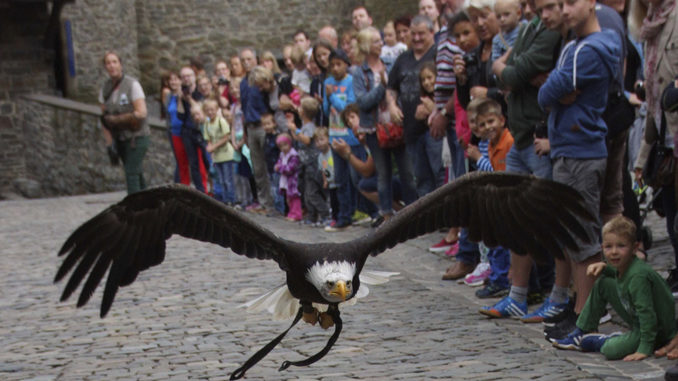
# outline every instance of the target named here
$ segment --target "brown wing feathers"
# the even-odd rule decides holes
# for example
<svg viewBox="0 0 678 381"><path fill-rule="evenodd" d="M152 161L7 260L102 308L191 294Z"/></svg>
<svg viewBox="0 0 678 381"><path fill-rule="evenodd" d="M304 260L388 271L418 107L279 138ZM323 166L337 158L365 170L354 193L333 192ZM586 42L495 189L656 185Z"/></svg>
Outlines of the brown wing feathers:
<svg viewBox="0 0 678 381"><path fill-rule="evenodd" d="M589 239L577 218L593 219L584 206L582 198L569 186L528 176L504 173L472 173L427 195L401 211L392 219L385 224L373 235L363 242L373 255L406 240L441 228L455 226L467 227L471 241L483 241L490 247L501 245L521 254L531 253L538 258L548 254L559 257L563 257L563 249L576 250L577 246L574 236L584 240Z"/></svg>
<svg viewBox="0 0 678 381"><path fill-rule="evenodd" d="M163 261L165 254L165 242L173 233L231 248L235 252L252 258L276 260L283 270L287 265L284 253L293 252L294 245L279 238L207 196L182 186L169 186L138 193L107 209L78 228L67 240L59 252L60 256L67 254L54 279L58 282L75 267L60 299L66 300L89 274L78 300L78 306L85 305L108 270L101 308L102 317L108 312L119 287L132 283L140 272ZM444 227L461 226L469 228L469 236L472 240L483 241L489 246L501 245L520 253L530 253L540 258L548 254L561 257L563 248L574 250L577 246L573 237L588 239L576 216L591 219L580 196L568 186L526 176L502 173L474 173L466 176L433 192L404 209L374 233L349 244L353 256L356 247L374 255L409 239Z"/></svg>
<svg viewBox="0 0 678 381"><path fill-rule="evenodd" d="M60 256L67 255L54 278L57 282L73 270L61 297L62 301L70 297L89 273L78 300L78 306L82 306L88 301L108 270L109 271L101 307L102 318L108 312L119 287L131 284L140 272L161 263L165 256L165 242L173 233L230 248L235 252L252 258L277 260L282 269L286 266L283 253L286 248L285 242L207 196L185 187L173 185L142 192L129 196L120 203L110 207L81 226L68 238L59 252Z"/></svg>

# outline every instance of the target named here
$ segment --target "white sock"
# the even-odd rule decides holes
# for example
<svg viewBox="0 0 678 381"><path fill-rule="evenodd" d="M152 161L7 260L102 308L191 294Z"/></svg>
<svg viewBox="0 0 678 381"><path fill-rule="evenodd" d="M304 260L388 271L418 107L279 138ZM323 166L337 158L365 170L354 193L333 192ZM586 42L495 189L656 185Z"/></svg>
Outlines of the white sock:
<svg viewBox="0 0 678 381"><path fill-rule="evenodd" d="M569 289L566 287L560 287L556 285L554 285L551 293L549 297L549 298L553 303L560 304L568 302L569 298L568 297L568 293Z"/></svg>
<svg viewBox="0 0 678 381"><path fill-rule="evenodd" d="M509 297L519 303L525 303L527 300L528 289L527 287L523 287L511 286L510 288Z"/></svg>

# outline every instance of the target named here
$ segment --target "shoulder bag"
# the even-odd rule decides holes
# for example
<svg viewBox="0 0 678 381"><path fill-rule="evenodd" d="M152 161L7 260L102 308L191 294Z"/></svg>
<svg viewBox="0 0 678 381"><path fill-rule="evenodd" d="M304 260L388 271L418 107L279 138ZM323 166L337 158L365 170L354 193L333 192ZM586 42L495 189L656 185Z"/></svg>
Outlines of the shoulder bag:
<svg viewBox="0 0 678 381"><path fill-rule="evenodd" d="M392 122L389 111L382 100L376 108L377 115L376 122L376 134L379 146L384 149L400 147L404 144L403 126ZM367 70L363 69L363 74L367 91L370 91L370 84Z"/></svg>
<svg viewBox="0 0 678 381"><path fill-rule="evenodd" d="M665 145L666 125L666 120L662 111L661 126L659 136L653 144L643 172L643 178L646 184L650 186L654 189L658 189L662 187L674 184L675 160L673 153L673 149Z"/></svg>

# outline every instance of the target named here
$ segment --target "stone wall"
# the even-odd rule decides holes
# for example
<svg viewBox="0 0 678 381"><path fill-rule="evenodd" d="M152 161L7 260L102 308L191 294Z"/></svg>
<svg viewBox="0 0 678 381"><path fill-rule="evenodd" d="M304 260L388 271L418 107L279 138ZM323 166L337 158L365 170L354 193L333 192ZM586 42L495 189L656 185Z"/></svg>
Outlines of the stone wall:
<svg viewBox="0 0 678 381"><path fill-rule="evenodd" d="M418 11L418 6L419 0L367 0L362 3L369 11L373 18L373 23L375 27L382 28L387 21L406 15L416 15Z"/></svg>
<svg viewBox="0 0 678 381"><path fill-rule="evenodd" d="M17 2L10 5L0 2L0 199L14 192L13 183L25 181L27 175L25 157L27 142L24 127L20 120L21 109L15 101L24 94L37 91L48 94L54 94L55 80L53 65L54 52L43 47L44 30L48 19L47 7L45 3L35 2Z"/></svg>
<svg viewBox="0 0 678 381"><path fill-rule="evenodd" d="M98 124L97 106L71 102L56 97L38 96L29 96L18 100L17 107L22 110L21 119L27 141L24 154L27 176L14 183L14 188L25 197L38 197L92 193L126 189L123 167L110 165L101 133ZM144 172L147 182L151 185L160 185L173 181L174 160L164 126L156 121L152 129L151 144L144 161Z"/></svg>
<svg viewBox="0 0 678 381"><path fill-rule="evenodd" d="M125 71L135 77L139 77L139 64L137 47L138 33L135 0L97 1L85 1L77 0L64 6L61 15L63 21L70 20L75 62L75 78L71 79L68 87L72 90L69 94L70 98L88 102L95 102L100 87L106 75L102 62L103 54L109 50L117 51L123 62ZM151 3L162 3L156 0Z"/></svg>
<svg viewBox="0 0 678 381"><path fill-rule="evenodd" d="M350 19L345 16L356 2L352 1L262 0L246 2L240 1L204 0L197 5L179 0L166 0L162 4L137 1L140 64L142 71L141 82L145 85L157 86L158 78L163 69L173 68L188 62L189 58L196 55L201 57L207 66L211 67L214 61L220 57L227 57L238 52L242 48L250 46L260 51L270 50L279 55L283 46L291 40L295 31L301 28L312 36L325 24L346 26Z"/></svg>
<svg viewBox="0 0 678 381"><path fill-rule="evenodd" d="M313 38L322 26L330 24L341 30L350 27L350 12L356 5L365 5L372 15L376 26L381 27L385 20L416 12L417 0L255 0L151 0L76 0L64 6L60 18L70 23L73 42L75 77L66 76L65 89L69 98L95 104L99 88L106 75L101 60L104 51L114 49L120 54L126 72L140 79L146 92L150 112L157 112L154 96L158 91L158 79L162 70L186 63L189 57L199 55L210 66L217 58L230 56L246 45L280 54L281 47L289 42L297 29L303 29ZM94 114L71 108L53 106L25 98L26 94L57 94L55 63L59 56L52 47L43 46L49 15L48 1L26 1L0 2L0 199L17 195L36 197L125 189L122 169L109 166ZM145 169L153 186L171 181L174 163L164 129L153 129L153 145L147 157Z"/></svg>
<svg viewBox="0 0 678 381"><path fill-rule="evenodd" d="M283 45L290 42L295 31L302 28L313 38L321 27L328 24L335 26L340 32L351 26L351 10L356 6L364 4L373 16L375 26L380 27L389 19L416 12L418 0L312 0L261 0L251 1L229 0L203 0L197 1L175 0L155 1L124 0L117 2L95 1L76 1L64 8L62 19L72 21L75 44L78 99L93 99L104 74L100 61L102 52L113 47L123 55L125 71L139 78L147 94L157 94L160 73L164 70L186 64L191 56L200 56L209 68L218 58L224 58L236 53L243 47L253 47L260 51L269 50L280 56ZM123 23L122 20L133 20L137 23Z"/></svg>

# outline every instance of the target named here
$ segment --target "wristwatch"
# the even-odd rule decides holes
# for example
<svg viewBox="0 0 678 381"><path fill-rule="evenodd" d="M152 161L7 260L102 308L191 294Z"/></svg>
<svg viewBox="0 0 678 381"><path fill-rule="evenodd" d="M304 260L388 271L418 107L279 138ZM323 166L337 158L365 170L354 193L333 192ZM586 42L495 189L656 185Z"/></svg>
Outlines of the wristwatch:
<svg viewBox="0 0 678 381"><path fill-rule="evenodd" d="M447 111L445 107L442 107L440 111L440 114L445 117L447 117Z"/></svg>

